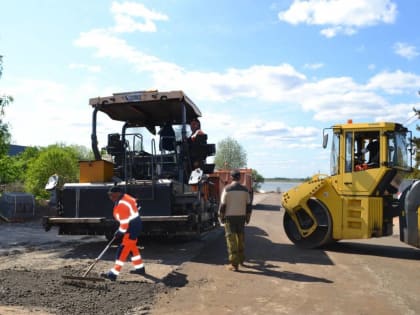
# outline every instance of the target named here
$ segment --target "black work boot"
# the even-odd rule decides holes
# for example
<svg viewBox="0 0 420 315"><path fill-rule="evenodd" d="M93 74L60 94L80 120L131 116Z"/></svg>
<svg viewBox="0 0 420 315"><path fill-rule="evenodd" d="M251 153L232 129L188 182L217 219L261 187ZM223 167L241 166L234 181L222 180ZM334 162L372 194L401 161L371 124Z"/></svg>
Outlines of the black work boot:
<svg viewBox="0 0 420 315"><path fill-rule="evenodd" d="M130 274L144 275L143 276L146 274L144 266L143 268L135 269L130 271Z"/></svg>
<svg viewBox="0 0 420 315"><path fill-rule="evenodd" d="M101 273L101 275L100 276L104 278L108 279L112 281L115 281L117 279L117 275L116 275L110 271L107 273Z"/></svg>

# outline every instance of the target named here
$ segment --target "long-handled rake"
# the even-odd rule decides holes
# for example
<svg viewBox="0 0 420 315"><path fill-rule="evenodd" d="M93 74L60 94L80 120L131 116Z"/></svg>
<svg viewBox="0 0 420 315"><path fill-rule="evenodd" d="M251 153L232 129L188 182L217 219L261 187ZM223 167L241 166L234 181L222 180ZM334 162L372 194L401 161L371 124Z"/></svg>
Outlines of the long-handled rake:
<svg viewBox="0 0 420 315"><path fill-rule="evenodd" d="M86 277L89 273L106 252L114 241L115 239L115 235L109 242L103 250L94 261L88 268L84 273L82 276L73 276L63 275L62 278L70 280L93 281L102 281L106 280L104 278L92 277Z"/></svg>

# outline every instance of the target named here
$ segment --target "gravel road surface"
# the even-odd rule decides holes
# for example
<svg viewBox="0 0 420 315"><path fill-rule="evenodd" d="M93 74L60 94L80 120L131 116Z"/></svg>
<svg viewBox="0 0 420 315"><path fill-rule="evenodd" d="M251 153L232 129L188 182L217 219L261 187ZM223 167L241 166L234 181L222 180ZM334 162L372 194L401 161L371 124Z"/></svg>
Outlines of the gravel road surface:
<svg viewBox="0 0 420 315"><path fill-rule="evenodd" d="M420 250L407 246L399 241L397 233L390 237L358 241L343 241L327 248L312 250L301 250L290 243L283 230L282 223L283 211L280 207L280 195L276 193L255 194L252 221L246 228L246 266L235 272L226 270L227 258L226 248L222 226L201 239L188 242L143 240L140 244L147 271L147 277L129 275L130 265L126 264L117 282L75 283L63 279L63 275L81 275L107 244L103 236L58 236L56 229L45 233L38 222L0 224L0 315L53 314L212 314L335 314L339 315L368 314L420 314ZM92 271L90 276L96 276L112 266L116 249L114 245Z"/></svg>

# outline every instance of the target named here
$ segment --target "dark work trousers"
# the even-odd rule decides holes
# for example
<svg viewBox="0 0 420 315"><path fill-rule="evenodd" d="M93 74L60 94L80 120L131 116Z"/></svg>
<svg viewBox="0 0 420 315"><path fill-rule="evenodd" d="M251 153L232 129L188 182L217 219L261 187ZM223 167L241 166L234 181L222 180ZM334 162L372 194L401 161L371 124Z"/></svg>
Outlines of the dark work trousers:
<svg viewBox="0 0 420 315"><path fill-rule="evenodd" d="M122 268L129 255L131 255L131 259L134 269L139 269L144 268L144 264L139 250L137 246L138 237L140 234L142 227L142 223L140 217L138 217L130 221L128 230L124 235L121 243L118 247L116 254L116 259L114 267L111 270L111 272L118 276Z"/></svg>
<svg viewBox="0 0 420 315"><path fill-rule="evenodd" d="M244 255L245 245L244 241L245 220L245 216L227 216L225 223L225 235L227 246L229 263L236 266L243 263L245 259L245 253Z"/></svg>

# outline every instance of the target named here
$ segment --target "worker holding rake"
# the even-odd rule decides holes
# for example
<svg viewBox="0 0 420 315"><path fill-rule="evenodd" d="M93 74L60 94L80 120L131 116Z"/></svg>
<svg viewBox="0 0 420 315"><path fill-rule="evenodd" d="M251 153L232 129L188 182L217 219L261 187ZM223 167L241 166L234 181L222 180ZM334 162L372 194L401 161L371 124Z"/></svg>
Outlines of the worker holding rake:
<svg viewBox="0 0 420 315"><path fill-rule="evenodd" d="M142 224L139 214L136 199L128 194L124 194L122 188L118 186L114 186L109 190L108 195L114 204L113 213L114 218L119 222L119 227L115 234L115 239L120 240L121 242L117 249L115 265L107 274L106 272L100 275L112 281L116 280L125 262L130 254L134 269L129 272L133 274L145 275L145 267L139 250L137 246L137 241L141 230Z"/></svg>

